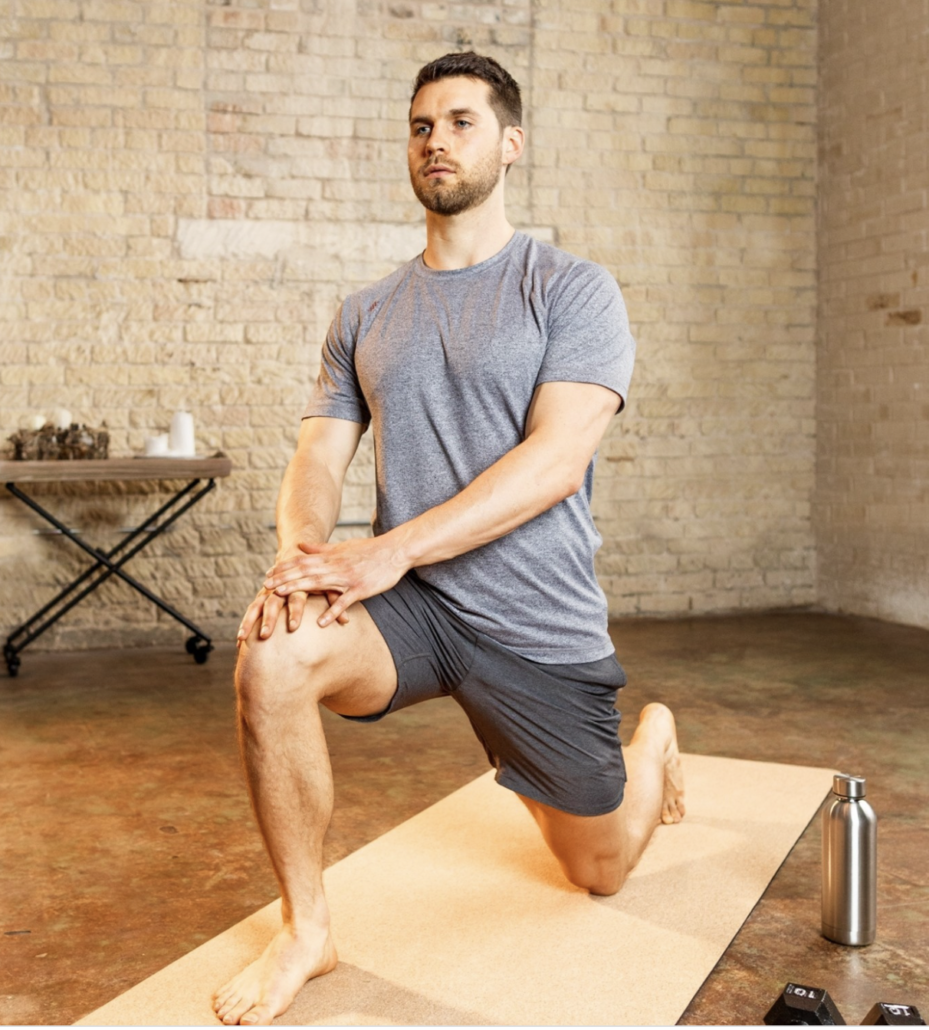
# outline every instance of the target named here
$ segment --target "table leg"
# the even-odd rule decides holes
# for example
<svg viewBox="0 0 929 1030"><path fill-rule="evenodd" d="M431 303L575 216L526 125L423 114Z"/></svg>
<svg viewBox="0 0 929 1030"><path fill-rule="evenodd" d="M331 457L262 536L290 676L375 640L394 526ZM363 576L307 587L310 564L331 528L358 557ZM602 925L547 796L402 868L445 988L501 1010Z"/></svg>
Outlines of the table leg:
<svg viewBox="0 0 929 1030"><path fill-rule="evenodd" d="M105 553L88 544L13 483L5 484L9 491L95 560L93 565L69 584L55 597L9 635L3 649L9 675L16 676L20 663L19 653L72 608L113 575L117 576L195 634L187 641L186 648L198 664L204 663L213 647L210 637L194 623L123 570L122 566L138 553L216 486L213 478L162 522L157 521L195 489L201 481L197 478L183 488L116 547ZM97 578L34 629L29 629L97 572ZM143 533L148 535L114 562L113 557Z"/></svg>

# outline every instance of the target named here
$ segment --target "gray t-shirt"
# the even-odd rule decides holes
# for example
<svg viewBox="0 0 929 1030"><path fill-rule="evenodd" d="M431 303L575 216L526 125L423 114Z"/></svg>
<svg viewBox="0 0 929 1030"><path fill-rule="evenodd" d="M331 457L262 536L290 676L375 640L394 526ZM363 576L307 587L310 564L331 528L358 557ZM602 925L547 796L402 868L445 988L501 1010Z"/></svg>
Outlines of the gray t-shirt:
<svg viewBox="0 0 929 1030"><path fill-rule="evenodd" d="M553 380L602 384L626 398L636 349L618 285L603 268L518 232L500 252L480 264L458 270L432 271L419 256L386 278L347 297L327 333L319 378L303 417L325 416L373 424L377 498L374 533L383 533L448 500L523 440L528 411L536 386ZM594 572L594 555L601 542L590 513L594 465L591 461L581 490L507 535L453 559L417 568L417 574L468 624L529 659L541 663L570 664L597 660L614 652L607 630L607 604Z"/></svg>

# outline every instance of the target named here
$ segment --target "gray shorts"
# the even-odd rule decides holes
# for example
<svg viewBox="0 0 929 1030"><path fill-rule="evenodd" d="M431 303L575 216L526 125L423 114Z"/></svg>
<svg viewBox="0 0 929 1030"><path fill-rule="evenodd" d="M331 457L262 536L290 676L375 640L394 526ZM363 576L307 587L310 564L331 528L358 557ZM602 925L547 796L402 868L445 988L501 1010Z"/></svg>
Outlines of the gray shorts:
<svg viewBox="0 0 929 1030"><path fill-rule="evenodd" d="M532 662L468 626L413 572L388 591L363 601L391 651L398 674L398 687L387 709L373 716L351 717L355 721L376 721L389 713L431 698L451 696L465 711L496 772L496 782L527 797L572 814L590 816L608 813L621 805L626 777L622 751L617 733L621 715L614 707L618 690L627 680L615 656L576 665L555 665Z"/></svg>

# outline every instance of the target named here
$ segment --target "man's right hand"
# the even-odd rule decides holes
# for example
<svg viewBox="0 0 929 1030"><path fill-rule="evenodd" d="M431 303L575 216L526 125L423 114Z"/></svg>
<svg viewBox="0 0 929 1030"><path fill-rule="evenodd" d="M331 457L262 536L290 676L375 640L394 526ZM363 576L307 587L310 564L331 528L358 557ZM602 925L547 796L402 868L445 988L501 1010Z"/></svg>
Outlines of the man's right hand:
<svg viewBox="0 0 929 1030"><path fill-rule="evenodd" d="M260 623L258 636L261 641L270 638L281 614L286 609L286 625L289 632L295 632L301 624L307 600L308 593L304 591L295 591L284 598L262 587L247 609L237 633L236 643L237 649L249 637L256 623ZM337 598L339 594L327 591L325 595L330 606ZM336 620L341 624L347 624L349 620L348 615L343 612Z"/></svg>

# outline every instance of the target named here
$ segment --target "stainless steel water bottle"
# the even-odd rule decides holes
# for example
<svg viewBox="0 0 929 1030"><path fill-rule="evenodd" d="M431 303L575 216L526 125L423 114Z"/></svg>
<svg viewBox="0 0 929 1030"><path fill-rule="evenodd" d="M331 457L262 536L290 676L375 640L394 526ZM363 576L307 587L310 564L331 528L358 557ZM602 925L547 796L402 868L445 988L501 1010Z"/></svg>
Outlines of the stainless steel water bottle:
<svg viewBox="0 0 929 1030"><path fill-rule="evenodd" d="M864 946L873 943L876 930L877 817L865 798L866 784L865 778L837 773L834 778L832 799L823 813L822 836L822 935L842 945Z"/></svg>

